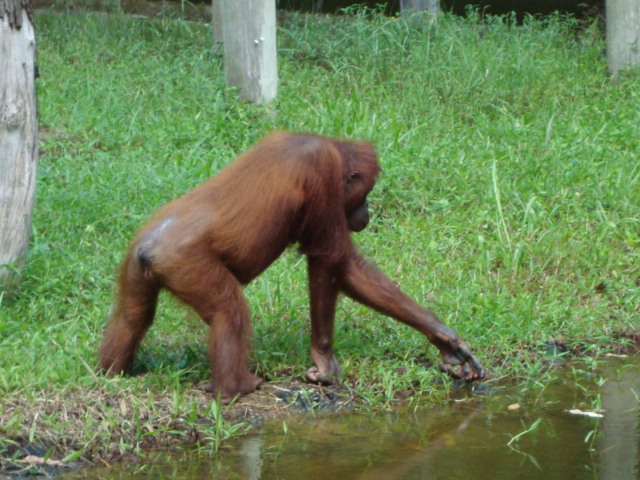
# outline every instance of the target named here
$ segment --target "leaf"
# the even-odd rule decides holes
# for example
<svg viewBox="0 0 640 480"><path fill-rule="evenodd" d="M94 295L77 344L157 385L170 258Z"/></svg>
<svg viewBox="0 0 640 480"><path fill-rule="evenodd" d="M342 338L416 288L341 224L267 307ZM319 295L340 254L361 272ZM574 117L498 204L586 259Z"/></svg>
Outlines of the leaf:
<svg viewBox="0 0 640 480"><path fill-rule="evenodd" d="M84 450L78 450L68 455L62 459L62 463L65 463L70 462L77 459L81 457L85 452Z"/></svg>

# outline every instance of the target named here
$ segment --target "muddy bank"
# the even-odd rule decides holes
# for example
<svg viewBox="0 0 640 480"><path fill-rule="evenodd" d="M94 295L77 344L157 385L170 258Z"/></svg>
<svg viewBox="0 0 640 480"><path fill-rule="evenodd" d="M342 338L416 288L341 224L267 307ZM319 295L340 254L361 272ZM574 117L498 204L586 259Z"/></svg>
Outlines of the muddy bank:
<svg viewBox="0 0 640 480"><path fill-rule="evenodd" d="M31 398L6 402L0 399L0 417L3 430L7 430L16 422L20 423L25 434L3 439L0 445L0 477L41 474L52 475L59 471L86 465L106 464L131 458L132 454L121 450L120 441L141 450L200 444L208 442L209 431L216 425L215 399L197 389L185 391L193 417L176 405L176 399L169 394L149 392L117 392L72 390L58 394L38 392ZM283 381L264 384L259 390L228 407L223 407L223 420L229 436L241 434L269 419L277 417L315 411L332 412L352 408L358 401L345 386L322 387L297 381ZM38 421L43 418L52 419L44 424Z"/></svg>
<svg viewBox="0 0 640 480"><path fill-rule="evenodd" d="M312 385L299 380L267 382L257 391L241 399L231 406L220 409L213 398L197 389L185 390L178 399L174 393L124 390L119 386L106 381L102 390L69 389L56 394L40 391L24 398L0 399L0 420L3 436L0 440L0 479L33 474L54 475L61 471L91 465L105 465L133 458L133 452L162 448L209 445L213 442L222 442L243 434L271 419L309 412L334 412L347 411L355 407L367 408L367 403L345 384L328 387ZM580 358L581 348L569 348L558 341L549 341L539 347L524 349L510 357L512 361L543 361L549 369L558 368ZM640 337L635 333L621 335L603 359L631 358L640 348ZM490 373L484 382L469 384L455 381L454 388L471 392L488 393L491 389L490 385L498 379ZM400 406L417 397L415 392L394 392L393 406ZM505 360L493 359L494 370L504 370ZM416 394L429 395L430 391ZM6 435L13 430L18 434Z"/></svg>

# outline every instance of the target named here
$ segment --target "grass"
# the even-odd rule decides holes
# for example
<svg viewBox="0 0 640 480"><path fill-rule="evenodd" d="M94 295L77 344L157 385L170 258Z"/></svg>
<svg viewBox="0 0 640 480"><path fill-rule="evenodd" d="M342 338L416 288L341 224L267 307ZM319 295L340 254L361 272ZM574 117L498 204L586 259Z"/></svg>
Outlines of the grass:
<svg viewBox="0 0 640 480"><path fill-rule="evenodd" d="M205 328L194 314L166 296L162 298L156 322L143 343L136 368L148 374L112 380L95 376L96 352L113 297L114 277L128 241L155 208L197 185L274 128L369 140L377 146L384 172L370 199L374 219L368 229L355 237L360 248L419 302L433 309L469 342L494 379L508 374L527 379L538 367L543 344L564 344L573 352L595 354L631 346L637 338L640 292L640 76L631 73L615 85L606 78L602 36L595 25L580 29L570 18L528 19L518 27L506 18L448 17L417 27L367 10L353 10L340 17L288 15L280 23L278 32L280 91L276 102L265 109L237 102L224 86L221 57L211 54L211 35L207 25L174 19L129 18L125 16L38 14L39 108L42 140L32 244L23 282L14 299L0 293L0 457L20 456L19 445L45 458L107 460L174 438L218 445L226 436L238 434L237 425L223 423L214 401L192 389L194 384L208 379ZM386 405L395 398L427 391L437 398L450 387L432 367L438 354L419 334L344 299L338 309L335 344L347 388L371 408ZM298 379L310 364L305 262L292 250L246 289L256 331L253 353L256 370L270 381Z"/></svg>

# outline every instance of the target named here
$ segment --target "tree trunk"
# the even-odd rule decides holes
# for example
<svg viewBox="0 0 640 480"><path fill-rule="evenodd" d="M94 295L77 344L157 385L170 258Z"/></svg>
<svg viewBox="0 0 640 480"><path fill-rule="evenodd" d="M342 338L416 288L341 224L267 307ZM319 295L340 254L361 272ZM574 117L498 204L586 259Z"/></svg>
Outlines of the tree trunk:
<svg viewBox="0 0 640 480"><path fill-rule="evenodd" d="M616 80L620 71L640 67L640 0L606 0L606 44L608 73Z"/></svg>
<svg viewBox="0 0 640 480"><path fill-rule="evenodd" d="M439 0L400 0L400 5L401 15L405 17L409 16L414 13L425 12L430 12L435 15L439 13Z"/></svg>
<svg viewBox="0 0 640 480"><path fill-rule="evenodd" d="M246 99L259 104L273 100L276 96L278 83L277 68L275 0L222 0L222 11L225 79L227 86L237 88L241 98Z"/></svg>
<svg viewBox="0 0 640 480"><path fill-rule="evenodd" d="M38 156L35 79L35 36L33 24L33 3L29 0L0 0L0 290L14 287L19 281L19 269L24 263L27 254L34 202L36 170Z"/></svg>

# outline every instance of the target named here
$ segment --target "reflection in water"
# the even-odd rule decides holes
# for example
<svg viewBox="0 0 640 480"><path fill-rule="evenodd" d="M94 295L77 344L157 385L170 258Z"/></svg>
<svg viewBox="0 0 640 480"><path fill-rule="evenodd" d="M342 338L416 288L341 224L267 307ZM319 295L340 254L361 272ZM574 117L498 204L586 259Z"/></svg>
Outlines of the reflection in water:
<svg viewBox="0 0 640 480"><path fill-rule="evenodd" d="M602 406L607 412L601 426L602 432L598 442L598 450L600 454L600 459L598 471L600 479L640 479L640 443L639 439L640 419L638 407L640 403L640 372L636 367L635 371L628 371L620 373L616 378L608 380L601 389L601 398Z"/></svg>
<svg viewBox="0 0 640 480"><path fill-rule="evenodd" d="M615 368L599 375L609 378L599 391L584 372L573 372L573 376L546 386L530 389L517 385L496 388L490 395L479 396L463 388L446 408L420 409L377 415L363 413L291 419L266 424L255 434L238 440L229 450L213 460L193 454L169 455L160 453L145 464L74 472L60 477L64 479L124 479L143 478L166 479L302 479L306 480L371 479L381 480L408 479L560 479L640 480L640 432L639 421L640 365ZM570 409L586 410L598 403L598 394L604 413L603 419L569 414ZM509 410L517 401L522 407ZM576 387L576 379L581 379L582 387Z"/></svg>
<svg viewBox="0 0 640 480"><path fill-rule="evenodd" d="M259 436L254 436L243 441L240 448L240 451L243 457L244 468L247 480L258 480L261 478L262 470L262 455L263 439Z"/></svg>

